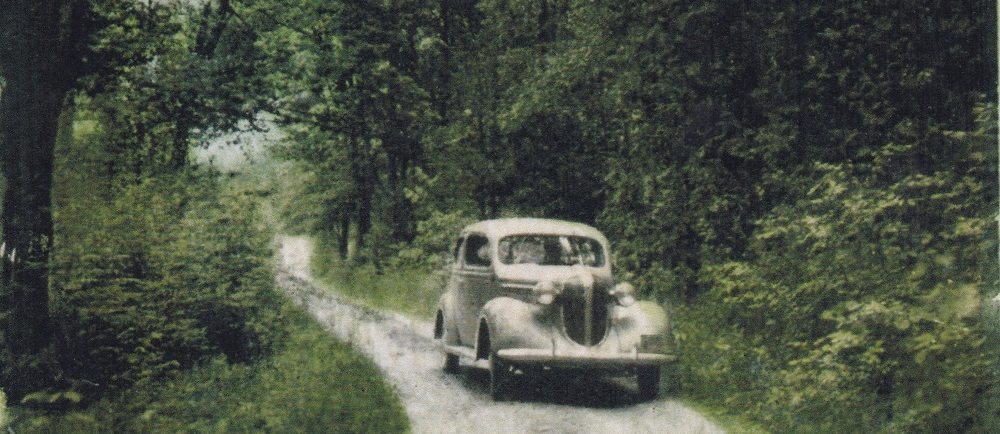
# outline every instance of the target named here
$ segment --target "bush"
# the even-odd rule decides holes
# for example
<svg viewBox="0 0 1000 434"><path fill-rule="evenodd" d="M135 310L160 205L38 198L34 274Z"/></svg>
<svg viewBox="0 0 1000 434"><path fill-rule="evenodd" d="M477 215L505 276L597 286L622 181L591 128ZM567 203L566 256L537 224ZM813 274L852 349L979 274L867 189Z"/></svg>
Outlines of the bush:
<svg viewBox="0 0 1000 434"><path fill-rule="evenodd" d="M319 236L314 243L314 251L311 260L311 268L317 278L331 286L339 294L355 302L376 308L396 311L422 318L430 318L434 313L434 308L445 286L446 274L426 271L422 269L395 267L379 272L374 266L346 263L338 259L334 241Z"/></svg>
<svg viewBox="0 0 1000 434"><path fill-rule="evenodd" d="M14 422L16 432L89 433L118 432L311 432L403 432L407 430L407 419L401 404L371 362L331 338L307 316L290 305L286 305L287 321L280 326L288 338L275 346L273 355L245 364L230 364L222 357L215 357L189 371L178 372L160 381L145 383L122 392L121 396L102 400L88 407L68 412L57 412L34 410L22 411Z"/></svg>
<svg viewBox="0 0 1000 434"><path fill-rule="evenodd" d="M196 172L156 178L125 188L122 194L105 206L96 203L85 211L94 215L57 226L57 237L61 237L53 262L53 316L58 327L61 365L71 385L85 391L121 390L137 383L154 380L221 353L232 361L246 361L266 352L273 341L274 308L278 303L270 270L270 236L259 228L252 201L237 195L222 193L212 173Z"/></svg>
<svg viewBox="0 0 1000 434"><path fill-rule="evenodd" d="M432 211L429 217L417 223L416 235L412 242L400 248L392 265L397 268L417 268L425 270L439 269L447 264L452 252L457 234L465 226L474 222L475 217L460 209L450 212Z"/></svg>
<svg viewBox="0 0 1000 434"><path fill-rule="evenodd" d="M996 235L987 217L996 207L981 203L982 192L995 190L995 174L983 177L994 160L983 143L960 134L947 141L960 151L953 163L931 173L900 174L892 171L895 160L917 158L919 149L889 144L874 155L872 165L816 165L817 180L804 198L776 209L760 220L751 244L752 259L706 266L701 279L710 292L700 301L714 306L714 317L733 325L731 335L718 334L716 347L689 345L700 360L716 356L718 365L733 371L730 378L756 377L755 366L768 366L771 371L752 386L735 392L743 404L780 431L819 430L870 431L876 429L938 432L970 430L982 423L986 390L993 384L988 349L984 347L979 303L993 257ZM714 385L713 372L692 370L695 381Z"/></svg>

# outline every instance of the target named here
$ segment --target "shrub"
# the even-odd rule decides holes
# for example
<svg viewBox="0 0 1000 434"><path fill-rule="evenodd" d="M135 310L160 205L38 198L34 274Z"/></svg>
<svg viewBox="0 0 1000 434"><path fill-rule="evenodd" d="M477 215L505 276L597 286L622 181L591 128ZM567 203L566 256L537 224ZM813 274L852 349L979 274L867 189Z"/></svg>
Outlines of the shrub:
<svg viewBox="0 0 1000 434"><path fill-rule="evenodd" d="M460 209L450 212L432 211L429 217L417 223L416 235L412 242L399 249L393 265L398 268L418 268L426 270L437 269L447 264L454 246L455 238L463 227L474 222L475 217Z"/></svg>
<svg viewBox="0 0 1000 434"><path fill-rule="evenodd" d="M258 227L252 203L246 198L221 192L212 173L197 172L156 178L125 188L122 194L105 206L96 203L86 211L95 215L57 226L58 247L53 261L54 317L60 333L61 364L72 384L85 391L120 390L140 382L154 380L220 353L235 361L244 361L266 352L273 339L274 306L278 306L270 272L270 237Z"/></svg>
<svg viewBox="0 0 1000 434"><path fill-rule="evenodd" d="M121 432L380 432L405 432L408 420L401 405L370 361L333 340L308 316L289 304L284 304L287 321L277 325L288 337L275 346L272 355L247 363L230 364L221 356L211 358L190 371L180 371L159 381L137 385L115 396L72 411L58 412L26 409L18 414L12 426L17 432L88 433Z"/></svg>
<svg viewBox="0 0 1000 434"><path fill-rule="evenodd" d="M952 164L931 173L900 174L890 171L895 160L914 158L919 151L910 146L887 145L873 157L873 165L816 165L818 176L805 198L775 209L760 221L750 245L753 259L706 266L701 277L710 291L702 301L717 306L717 316L731 323L742 348L717 354L723 365L737 366L742 375L755 375L744 364L756 352L774 368L766 387L737 393L745 403L780 431L803 429L865 431L881 428L937 432L973 429L983 418L981 402L992 380L979 317L980 295L995 246L995 233L985 217L994 209L980 202L982 192L995 190L995 176L982 176L994 158L978 147L983 143L958 136L949 143L958 148L967 147ZM693 372L699 381L713 382L709 372Z"/></svg>

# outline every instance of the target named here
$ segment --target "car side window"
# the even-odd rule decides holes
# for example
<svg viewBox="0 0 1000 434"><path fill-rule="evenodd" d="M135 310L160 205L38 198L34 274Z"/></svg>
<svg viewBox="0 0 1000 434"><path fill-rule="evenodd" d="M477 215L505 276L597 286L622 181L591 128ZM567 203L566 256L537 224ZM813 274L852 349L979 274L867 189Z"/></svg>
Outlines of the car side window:
<svg viewBox="0 0 1000 434"><path fill-rule="evenodd" d="M464 259L465 264L471 266L477 266L482 267L490 265L489 242L486 237L479 235L469 235L466 240Z"/></svg>

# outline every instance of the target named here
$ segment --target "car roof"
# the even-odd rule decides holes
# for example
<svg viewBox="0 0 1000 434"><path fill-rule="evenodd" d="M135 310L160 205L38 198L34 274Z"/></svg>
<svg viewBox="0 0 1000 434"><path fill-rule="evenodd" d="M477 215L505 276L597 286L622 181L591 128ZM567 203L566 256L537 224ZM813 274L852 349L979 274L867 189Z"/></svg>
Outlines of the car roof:
<svg viewBox="0 0 1000 434"><path fill-rule="evenodd" d="M498 239L505 236L518 234L555 235L572 235L593 238L606 244L606 239L600 231L586 224L554 219L528 218L502 218L482 221L466 226L463 233L474 232L482 233L491 238Z"/></svg>

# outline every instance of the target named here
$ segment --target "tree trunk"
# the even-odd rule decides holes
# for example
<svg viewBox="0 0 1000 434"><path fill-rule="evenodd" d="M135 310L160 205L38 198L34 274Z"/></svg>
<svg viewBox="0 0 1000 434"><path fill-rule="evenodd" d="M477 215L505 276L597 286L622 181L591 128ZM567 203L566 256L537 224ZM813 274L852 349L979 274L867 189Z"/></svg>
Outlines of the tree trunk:
<svg viewBox="0 0 1000 434"><path fill-rule="evenodd" d="M7 84L0 95L0 162L6 182L0 219L3 257L0 261L0 305L7 311L2 328L3 343L14 354L32 354L46 346L50 335L48 304L48 261L52 243L51 193L54 149L59 117L66 96L80 74L80 52L87 43L81 21L90 2L69 0L19 0L4 2L0 10L0 72Z"/></svg>
<svg viewBox="0 0 1000 434"><path fill-rule="evenodd" d="M173 147L171 152L169 168L174 171L178 171L186 167L188 163L189 147L189 141L190 127L188 122L182 120L175 123L175 130L173 140ZM185 117L186 114L180 117Z"/></svg>
<svg viewBox="0 0 1000 434"><path fill-rule="evenodd" d="M364 240L371 227L371 216L372 194L366 185L361 185L356 205L356 217L357 221L356 238L355 242L357 250L364 248Z"/></svg>
<svg viewBox="0 0 1000 434"><path fill-rule="evenodd" d="M342 261L346 261L348 258L349 238L350 224L351 220L349 211L345 208L341 209L340 222L340 228L338 240L338 250L339 256Z"/></svg>
<svg viewBox="0 0 1000 434"><path fill-rule="evenodd" d="M367 150L368 144L362 139L353 134L349 138L349 157L353 187L354 207L354 217L356 221L355 244L356 252L360 252L364 246L364 240L371 227L372 200L374 184L370 178L371 167L370 154Z"/></svg>
<svg viewBox="0 0 1000 434"><path fill-rule="evenodd" d="M419 145L398 137L391 137L386 139L386 144L391 140L399 140L394 146L386 148L391 152L387 156L387 182L385 191L388 201L388 215L391 219L390 225L391 229L390 236L393 242L410 242L413 237L413 208L405 193L406 174L409 163Z"/></svg>
<svg viewBox="0 0 1000 434"><path fill-rule="evenodd" d="M3 71L8 84L0 100L0 141L2 168L7 183L3 198L2 229L3 252L1 285L5 287L4 297L10 310L9 322L4 325L7 345L17 355L42 348L48 341L48 257L52 242L51 190L53 165L53 149L65 92L45 80L40 80L36 66L26 62L8 62Z"/></svg>

